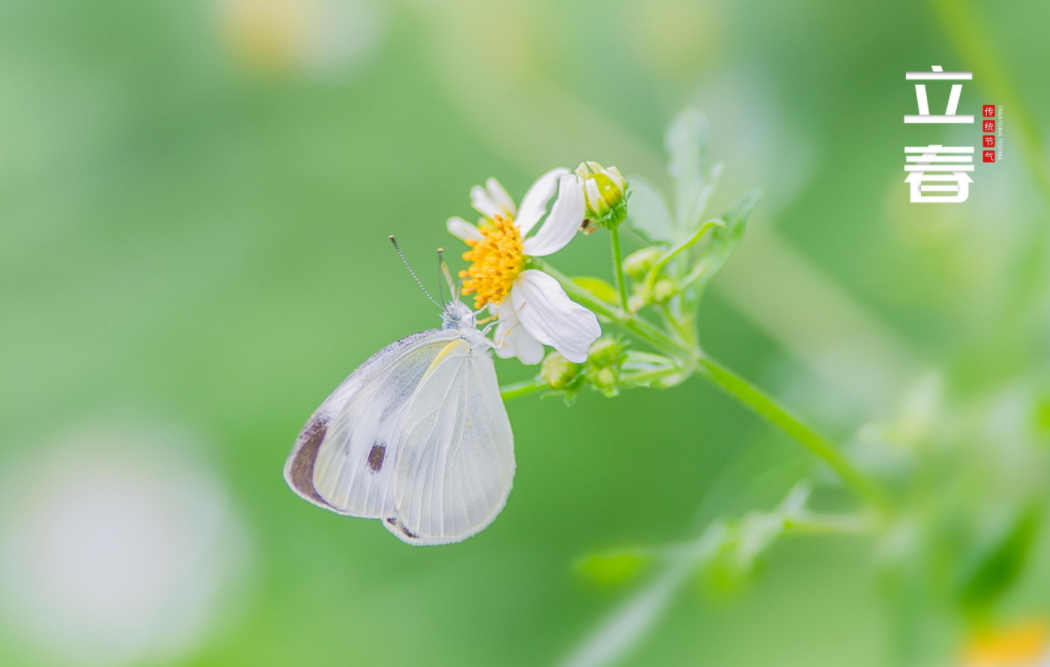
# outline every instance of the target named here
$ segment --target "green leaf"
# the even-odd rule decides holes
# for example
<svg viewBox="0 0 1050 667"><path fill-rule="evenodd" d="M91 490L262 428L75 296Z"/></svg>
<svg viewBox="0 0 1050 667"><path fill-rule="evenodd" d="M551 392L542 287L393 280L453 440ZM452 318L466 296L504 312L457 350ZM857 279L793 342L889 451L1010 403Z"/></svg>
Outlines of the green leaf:
<svg viewBox="0 0 1050 667"><path fill-rule="evenodd" d="M705 181L703 168L708 132L708 125L705 116L696 109L687 108L678 114L669 127L665 137L665 145L669 158L669 171L675 183L676 220L680 237L689 234L691 229L698 223L700 212L696 210Z"/></svg>
<svg viewBox="0 0 1050 667"><path fill-rule="evenodd" d="M687 236L695 231L699 226L701 218L718 184L719 179L724 167L724 163L717 163L709 172L705 182L699 190L687 218L682 225L682 237Z"/></svg>
<svg viewBox="0 0 1050 667"><path fill-rule="evenodd" d="M654 560L654 555L648 550L637 548L623 548L613 550L588 554L580 558L575 565L576 571L596 583L607 586L619 584L627 581L639 574L642 570Z"/></svg>
<svg viewBox="0 0 1050 667"><path fill-rule="evenodd" d="M962 603L973 612L988 608L1017 580L1027 560L1037 533L1041 518L1040 508L1034 504L1021 511L1013 522L973 558L964 569L959 592Z"/></svg>
<svg viewBox="0 0 1050 667"><path fill-rule="evenodd" d="M693 270L681 283L682 288L695 282L699 288L706 284L718 271L739 244L744 235L747 219L761 197L759 190L751 190L742 197L731 209L718 219L723 224L716 227L697 244L699 248L699 258Z"/></svg>
<svg viewBox="0 0 1050 667"><path fill-rule="evenodd" d="M627 222L629 226L651 244L672 244L676 237L676 226L670 212L664 195L652 185L643 179L632 176L629 180L629 192Z"/></svg>
<svg viewBox="0 0 1050 667"><path fill-rule="evenodd" d="M719 543L711 559L699 572L701 584L713 593L724 594L737 591L754 575L764 554L784 533L789 521L805 516L810 486L804 482L796 485L775 509L767 512L752 511L736 522L727 522Z"/></svg>
<svg viewBox="0 0 1050 667"><path fill-rule="evenodd" d="M619 295L617 289L607 282L597 277L583 276L572 278L573 282L589 292L596 298L604 302L614 305L619 305Z"/></svg>

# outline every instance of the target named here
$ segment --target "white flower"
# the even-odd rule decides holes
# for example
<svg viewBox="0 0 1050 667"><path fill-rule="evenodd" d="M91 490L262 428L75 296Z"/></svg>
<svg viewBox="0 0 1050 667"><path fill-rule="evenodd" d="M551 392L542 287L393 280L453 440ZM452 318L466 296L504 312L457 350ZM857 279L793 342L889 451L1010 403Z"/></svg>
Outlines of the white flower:
<svg viewBox="0 0 1050 667"><path fill-rule="evenodd" d="M550 255L564 247L575 235L584 217L585 201L581 184L569 170L560 168L542 175L525 194L520 210L496 179L489 178L485 187L475 186L471 191L472 206L484 216L478 227L458 217L449 218L447 225L450 233L465 241L471 249L462 256L472 265L459 274L464 278L463 294L474 294L475 308L488 307L499 319L495 337L497 354L501 357L517 356L524 364L537 364L543 359L543 344L552 346L568 360L579 363L586 361L589 345L602 334L596 317L591 311L571 301L556 279L539 270L525 268L527 258ZM548 204L557 191L558 196L545 219Z"/></svg>

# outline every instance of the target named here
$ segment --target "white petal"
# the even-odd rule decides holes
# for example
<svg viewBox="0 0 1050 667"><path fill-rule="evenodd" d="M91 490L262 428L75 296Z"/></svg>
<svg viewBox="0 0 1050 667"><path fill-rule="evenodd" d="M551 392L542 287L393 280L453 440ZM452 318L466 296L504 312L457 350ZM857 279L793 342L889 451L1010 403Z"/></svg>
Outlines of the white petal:
<svg viewBox="0 0 1050 667"><path fill-rule="evenodd" d="M552 346L571 362L580 363L586 361L588 348L601 334L601 328L595 315L587 309L571 301L555 279L539 270L531 269L519 273L510 294L512 304L525 329L540 342Z"/></svg>
<svg viewBox="0 0 1050 667"><path fill-rule="evenodd" d="M593 211L598 211L603 203L597 182L593 179L588 179L586 182L584 187L586 196L586 202Z"/></svg>
<svg viewBox="0 0 1050 667"><path fill-rule="evenodd" d="M533 237L526 239L523 245L523 250L526 255L537 256L549 255L563 248L574 236L582 223L586 209L583 190L578 179L572 174L567 173L561 177L558 197L538 233Z"/></svg>
<svg viewBox="0 0 1050 667"><path fill-rule="evenodd" d="M470 240L481 240L484 238L479 229L474 225L459 217L450 217L447 222L447 228L450 233L460 239L465 241Z"/></svg>
<svg viewBox="0 0 1050 667"><path fill-rule="evenodd" d="M510 299L505 299L499 308L500 318L494 339L496 355L502 358L517 357L522 363L530 365L539 363L544 357L544 346L528 333L515 314Z"/></svg>
<svg viewBox="0 0 1050 667"><path fill-rule="evenodd" d="M474 186L471 190L472 207L486 217L491 219L504 214L503 210L492 200L486 189L479 186Z"/></svg>
<svg viewBox="0 0 1050 667"><path fill-rule="evenodd" d="M541 218L546 210L547 204L555 192L559 178L568 173L568 169L556 168L544 174L532 185L523 198L516 221L523 239Z"/></svg>
<svg viewBox="0 0 1050 667"><path fill-rule="evenodd" d="M516 207L513 200L495 177L486 180L486 188L490 198L493 202L503 210L508 218L514 218L516 214Z"/></svg>

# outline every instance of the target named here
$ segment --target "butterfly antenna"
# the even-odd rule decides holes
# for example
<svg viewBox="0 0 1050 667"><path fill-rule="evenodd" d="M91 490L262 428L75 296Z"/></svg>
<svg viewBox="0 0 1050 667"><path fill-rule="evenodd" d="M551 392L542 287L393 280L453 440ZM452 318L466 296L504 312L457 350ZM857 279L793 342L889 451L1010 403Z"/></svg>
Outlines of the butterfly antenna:
<svg viewBox="0 0 1050 667"><path fill-rule="evenodd" d="M443 256L443 248L438 248L437 252L439 264L439 273L443 272L444 267ZM445 303L443 294L442 277L443 276L439 276L439 299L443 305Z"/></svg>
<svg viewBox="0 0 1050 667"><path fill-rule="evenodd" d="M452 300L455 304L460 302L460 291L456 283L454 280L447 264L442 261L440 267L443 278L450 291Z"/></svg>
<svg viewBox="0 0 1050 667"><path fill-rule="evenodd" d="M390 235L389 237L404 265L420 288L428 298L440 308L443 308L430 294L425 288L407 261L394 236Z"/></svg>

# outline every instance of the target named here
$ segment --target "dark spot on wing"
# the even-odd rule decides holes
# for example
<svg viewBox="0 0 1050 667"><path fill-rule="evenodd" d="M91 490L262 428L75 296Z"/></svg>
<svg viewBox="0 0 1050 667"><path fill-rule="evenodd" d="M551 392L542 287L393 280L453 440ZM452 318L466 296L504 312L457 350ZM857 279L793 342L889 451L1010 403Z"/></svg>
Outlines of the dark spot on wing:
<svg viewBox="0 0 1050 667"><path fill-rule="evenodd" d="M316 491L313 485L313 474L316 457L327 430L327 419L319 418L307 424L300 436L305 442L297 452L290 471L290 475L293 486L301 493L322 504L327 504Z"/></svg>
<svg viewBox="0 0 1050 667"><path fill-rule="evenodd" d="M367 458L368 465L373 473L378 473L380 470L384 461L386 446L385 444L381 444L377 441L372 447Z"/></svg>
<svg viewBox="0 0 1050 667"><path fill-rule="evenodd" d="M397 528L399 532L400 532L411 539L418 539L418 535L413 533L406 528L398 519L392 517L385 520L388 524Z"/></svg>

